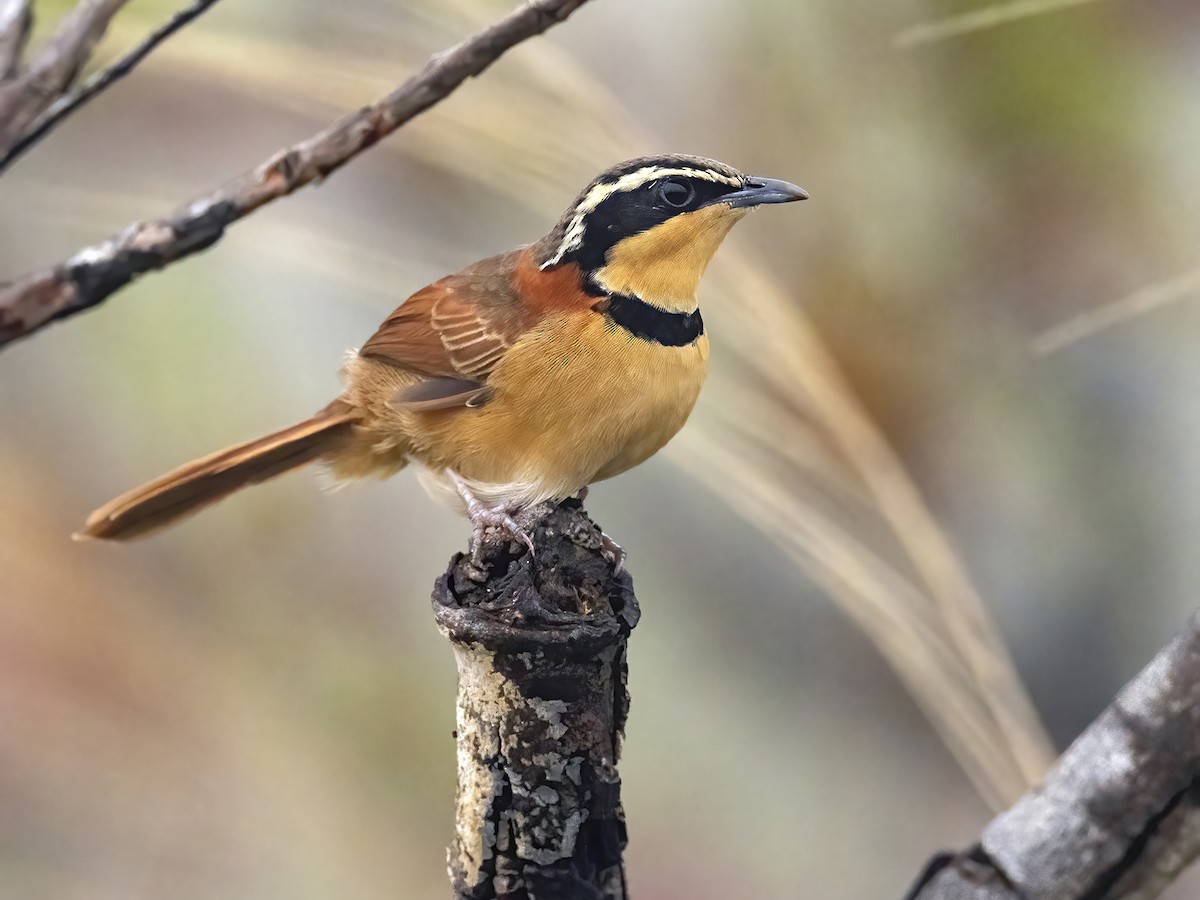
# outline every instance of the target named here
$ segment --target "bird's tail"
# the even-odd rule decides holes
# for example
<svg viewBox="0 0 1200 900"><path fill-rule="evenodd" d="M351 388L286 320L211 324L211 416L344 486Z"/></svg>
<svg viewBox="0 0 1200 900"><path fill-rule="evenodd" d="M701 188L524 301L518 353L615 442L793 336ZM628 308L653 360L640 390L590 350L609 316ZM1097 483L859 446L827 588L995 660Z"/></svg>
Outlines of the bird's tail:
<svg viewBox="0 0 1200 900"><path fill-rule="evenodd" d="M216 502L246 486L258 483L318 459L349 440L356 415L352 407L339 400L307 420L261 438L226 449L186 464L147 484L125 493L92 513L81 531L73 535L77 539L125 540L142 536L171 524Z"/></svg>

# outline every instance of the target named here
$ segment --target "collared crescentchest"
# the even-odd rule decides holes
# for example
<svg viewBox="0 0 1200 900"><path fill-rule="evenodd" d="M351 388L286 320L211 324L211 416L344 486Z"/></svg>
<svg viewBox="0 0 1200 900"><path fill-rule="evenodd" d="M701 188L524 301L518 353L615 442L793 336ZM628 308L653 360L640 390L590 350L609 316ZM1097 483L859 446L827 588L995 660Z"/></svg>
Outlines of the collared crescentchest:
<svg viewBox="0 0 1200 900"><path fill-rule="evenodd" d="M753 206L805 199L803 190L786 182L749 176L711 159L675 155L629 160L599 175L578 197L547 236L537 242L476 263L419 291L397 308L345 365L345 392L317 414L280 432L203 457L114 500L91 514L79 537L128 539L154 531L252 484L320 459L338 480L390 475L408 465L417 466L430 493L463 508L474 522L476 546L486 525L504 526L529 543L514 514L545 501L567 498L594 482L623 472L653 455L683 426L697 398L707 370L708 340L695 296L700 278L729 229Z"/></svg>

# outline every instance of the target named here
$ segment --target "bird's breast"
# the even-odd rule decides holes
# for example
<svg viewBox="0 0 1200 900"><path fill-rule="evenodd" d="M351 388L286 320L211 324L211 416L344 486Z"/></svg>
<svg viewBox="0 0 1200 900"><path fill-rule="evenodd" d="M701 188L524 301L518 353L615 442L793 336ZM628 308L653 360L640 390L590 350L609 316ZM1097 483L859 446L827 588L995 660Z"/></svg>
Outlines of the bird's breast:
<svg viewBox="0 0 1200 900"><path fill-rule="evenodd" d="M692 410L706 374L709 346L705 334L685 346L665 346L633 335L602 314L589 310L577 310L549 316L512 347L488 379L495 393L484 407L427 419L428 464L449 466L474 482L510 486L509 493L526 495L530 500L569 496L587 483L614 475L640 463L662 447L682 426Z"/></svg>

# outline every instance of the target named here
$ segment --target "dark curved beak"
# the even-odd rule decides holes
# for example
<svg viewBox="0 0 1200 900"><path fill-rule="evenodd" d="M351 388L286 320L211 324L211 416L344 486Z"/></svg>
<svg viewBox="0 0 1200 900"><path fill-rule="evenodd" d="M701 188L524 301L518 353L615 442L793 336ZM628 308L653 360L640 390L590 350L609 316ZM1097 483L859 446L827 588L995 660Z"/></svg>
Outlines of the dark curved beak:
<svg viewBox="0 0 1200 900"><path fill-rule="evenodd" d="M734 208L747 208L761 205L790 202L808 199L808 192L796 185L782 180L753 176L749 176L742 189L722 196L717 200Z"/></svg>

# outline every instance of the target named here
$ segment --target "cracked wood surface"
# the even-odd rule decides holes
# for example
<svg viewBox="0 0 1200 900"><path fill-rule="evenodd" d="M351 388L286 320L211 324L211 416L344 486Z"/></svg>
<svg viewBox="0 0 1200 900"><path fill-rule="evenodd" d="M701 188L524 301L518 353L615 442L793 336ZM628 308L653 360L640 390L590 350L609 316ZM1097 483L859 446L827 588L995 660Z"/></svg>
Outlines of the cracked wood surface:
<svg viewBox="0 0 1200 900"><path fill-rule="evenodd" d="M186 204L180 211L160 219L135 223L102 243L85 248L63 263L0 286L0 347L35 332L51 322L92 308L143 273L160 268L209 247L220 240L228 226L266 204L331 174L358 154L449 95L469 78L480 74L508 49L566 19L587 0L532 0L460 44L431 57L418 72L391 94L349 115L313 137L280 151L255 169Z"/></svg>
<svg viewBox="0 0 1200 900"><path fill-rule="evenodd" d="M985 827L980 843L965 853L936 856L909 897L914 900L1151 900L1200 854L1200 616L1193 615L1187 631L1168 646L1128 685L1063 755L1041 784Z"/></svg>
<svg viewBox="0 0 1200 900"><path fill-rule="evenodd" d="M460 555L434 588L433 607L440 630L452 641L458 667L457 725L458 781L455 837L449 849L450 875L456 899L627 900L622 854L627 840L616 765L628 707L626 642L640 615L629 574L614 575L612 564L600 553L601 534L576 501L569 501L552 512L535 530L536 563L520 544L486 544L481 573Z"/></svg>

